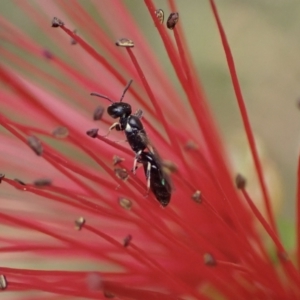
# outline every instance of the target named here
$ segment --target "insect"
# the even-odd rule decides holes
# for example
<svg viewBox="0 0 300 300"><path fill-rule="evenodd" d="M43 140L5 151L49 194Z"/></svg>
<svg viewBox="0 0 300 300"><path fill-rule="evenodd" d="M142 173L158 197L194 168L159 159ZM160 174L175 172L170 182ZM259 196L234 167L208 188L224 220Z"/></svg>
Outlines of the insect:
<svg viewBox="0 0 300 300"><path fill-rule="evenodd" d="M109 131L105 136L106 138L113 129L120 131L124 131L128 142L130 146L135 153L135 157L132 171L134 174L138 163L142 164L146 175L148 191L151 189L155 196L162 206L167 206L170 201L171 195L171 185L168 176L163 172L161 163L159 157L154 152L154 150L148 138L141 121L142 111L138 110L135 114L132 114L131 105L122 101L126 93L133 81L131 79L124 89L119 102L115 102L108 97L104 95L96 93L91 93L91 95L106 99L112 103L107 109L108 114L115 119L119 118L119 121L114 123L110 126ZM144 151L146 149L149 151Z"/></svg>
<svg viewBox="0 0 300 300"><path fill-rule="evenodd" d="M151 189L157 200L160 202L162 206L166 207L170 201L171 195L171 189L172 191L171 182L169 176L163 171L161 162L159 157L155 154L151 152L143 151L137 156L137 162L143 165L144 170L147 181L147 185L148 191Z"/></svg>
<svg viewBox="0 0 300 300"><path fill-rule="evenodd" d="M142 123L140 119L141 117L141 110L137 111L137 113L133 114L132 113L131 105L122 101L124 97L126 92L129 88L133 81L134 80L130 80L125 87L120 99L118 103L113 101L108 97L97 93L91 93L92 96L97 96L106 99L112 103L107 109L108 114L115 119L119 118L119 121L114 123L110 126L109 130L105 137L109 135L110 131L114 129L118 131L124 131L128 142L133 151L136 153L136 157L145 149L147 148L151 151L153 151ZM135 169L136 162L136 158L135 158L133 170Z"/></svg>

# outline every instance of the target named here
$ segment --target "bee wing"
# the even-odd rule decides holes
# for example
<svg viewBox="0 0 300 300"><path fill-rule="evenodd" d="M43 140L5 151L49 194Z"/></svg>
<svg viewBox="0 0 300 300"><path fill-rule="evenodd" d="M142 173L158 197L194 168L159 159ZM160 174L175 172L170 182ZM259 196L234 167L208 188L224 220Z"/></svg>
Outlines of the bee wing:
<svg viewBox="0 0 300 300"><path fill-rule="evenodd" d="M141 119L143 115L143 111L140 109L138 109L133 115L140 119Z"/></svg>
<svg viewBox="0 0 300 300"><path fill-rule="evenodd" d="M164 184L167 190L167 191L171 193L171 190L172 192L174 186L173 185L170 175L166 172L165 171L164 172L163 161L158 152L156 149L157 148L152 147L153 149L153 153L152 151L153 156L155 159L156 164L158 168L159 174L160 172L160 177L164 180L165 184Z"/></svg>
<svg viewBox="0 0 300 300"><path fill-rule="evenodd" d="M163 178L165 187L166 187L167 191L171 193L171 192L174 188L170 175L166 173L163 169L162 164L160 168L161 176Z"/></svg>
<svg viewBox="0 0 300 300"><path fill-rule="evenodd" d="M153 148L154 149L151 142L146 133L145 130L140 130L138 133L139 136L143 144L146 145L147 149L152 153L154 154Z"/></svg>

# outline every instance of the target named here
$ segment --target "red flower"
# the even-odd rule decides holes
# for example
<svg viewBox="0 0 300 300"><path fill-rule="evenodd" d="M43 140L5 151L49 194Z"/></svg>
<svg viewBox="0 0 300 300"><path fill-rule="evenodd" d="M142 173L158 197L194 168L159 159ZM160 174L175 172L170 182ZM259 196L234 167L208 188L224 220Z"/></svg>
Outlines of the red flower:
<svg viewBox="0 0 300 300"><path fill-rule="evenodd" d="M0 240L1 244L0 287L11 295L25 299L54 299L52 295L93 299L113 298L120 299L296 299L300 295L298 270L290 260L279 238L262 169L229 47L213 0L210 3L222 40L232 80L261 187L267 213L265 218L256 207L247 191L245 179L239 174L234 182L220 137L189 54L180 22L180 14L173 14L167 22L169 29L161 21L151 0L145 0L143 15L152 26L151 35L160 36L162 43L156 47L164 47L176 74L183 96L179 96L127 10L121 1L97 1L88 6L77 2L55 1L39 2L34 5L24 2L17 2L26 16L38 29L35 38L26 35L4 18L0 18L2 39L0 73L2 83L0 124L6 129L1 131L1 150L2 192L0 218L1 228ZM103 137L114 120L103 111L111 104L103 99L88 96L92 92L97 92L117 102L129 78L134 80L126 92L123 102L143 111L142 121L149 139L165 161L161 167L171 176L173 184L170 203L162 207L157 190L166 185L167 175L159 174L154 187L155 170L150 170L152 192L146 198L147 182L144 171L140 170L134 176L131 170L136 155L127 143L114 142L124 139L124 131ZM277 253L277 261L273 261L257 227L259 221L272 241ZM40 43L39 29L48 36L47 49ZM165 22L170 13L178 11L173 1L169 1ZM130 47L115 47L116 39L118 44L128 43ZM145 153L153 151L149 143ZM54 29L50 27L50 16L56 16L51 23Z"/></svg>

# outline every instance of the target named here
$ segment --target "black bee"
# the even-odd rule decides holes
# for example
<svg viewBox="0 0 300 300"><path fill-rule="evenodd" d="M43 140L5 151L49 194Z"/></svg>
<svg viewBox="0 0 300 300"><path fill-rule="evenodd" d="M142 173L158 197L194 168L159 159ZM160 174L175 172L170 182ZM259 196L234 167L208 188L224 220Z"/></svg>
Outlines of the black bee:
<svg viewBox="0 0 300 300"><path fill-rule="evenodd" d="M147 181L147 187L151 189L156 198L161 204L163 207L167 206L170 201L171 195L171 189L172 191L171 182L169 176L163 171L162 166L160 159L155 153L143 151L137 157L137 162L142 164L144 169L145 174Z"/></svg>
<svg viewBox="0 0 300 300"><path fill-rule="evenodd" d="M128 142L130 146L136 155L135 157L132 171L135 172L137 163L143 164L143 166L147 181L148 190L151 189L155 196L162 206L167 206L171 197L171 185L168 176L163 172L161 163L158 155L154 153L154 150L149 141L141 120L140 121L142 113L140 110L133 114L132 113L131 105L122 101L126 92L129 88L133 80L130 80L126 86L118 103L113 101L109 97L96 93L91 93L91 95L100 97L106 99L112 103L107 109L108 114L115 119L119 118L119 121L112 124L106 136L114 129L118 131L124 131ZM148 152L143 150L148 149Z"/></svg>
<svg viewBox="0 0 300 300"><path fill-rule="evenodd" d="M100 97L106 99L112 103L107 109L108 114L114 119L119 118L119 121L114 123L110 127L108 132L107 137L111 130L115 129L118 131L124 131L128 142L133 151L136 153L136 158L144 149L148 148L152 152L152 148L150 144L145 131L142 123L140 119L141 117L141 111L139 111L135 114L132 113L131 105L122 101L126 92L129 88L133 80L130 80L126 86L118 103L113 101L109 97L96 93L91 93L91 95ZM135 161L134 167L135 169L136 159Z"/></svg>

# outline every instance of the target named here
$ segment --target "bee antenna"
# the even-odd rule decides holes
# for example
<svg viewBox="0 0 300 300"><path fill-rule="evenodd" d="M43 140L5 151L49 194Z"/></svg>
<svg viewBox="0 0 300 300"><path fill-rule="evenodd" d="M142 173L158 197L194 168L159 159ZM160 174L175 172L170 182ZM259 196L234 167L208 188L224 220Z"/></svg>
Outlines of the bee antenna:
<svg viewBox="0 0 300 300"><path fill-rule="evenodd" d="M95 96L106 99L107 100L113 103L115 102L113 101L108 97L95 92L90 93L91 96Z"/></svg>
<svg viewBox="0 0 300 300"><path fill-rule="evenodd" d="M121 103L123 99L127 90L128 90L133 81L132 78L127 84L125 88L124 89L124 90L120 99L120 101Z"/></svg>

